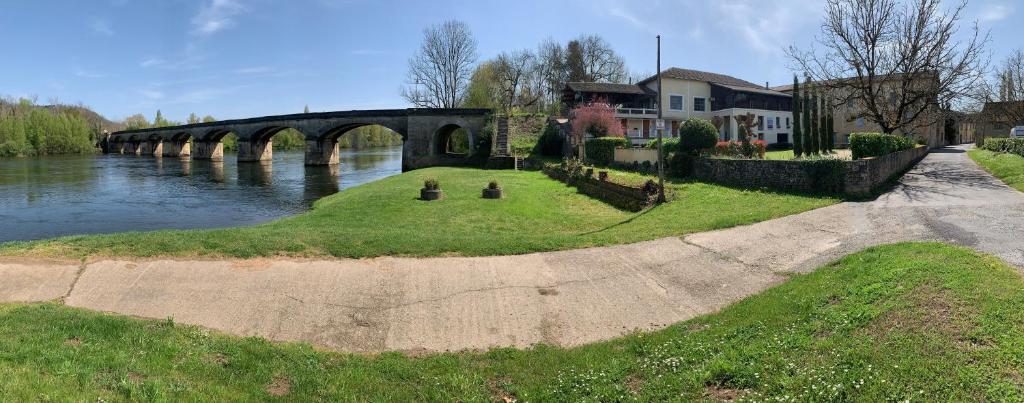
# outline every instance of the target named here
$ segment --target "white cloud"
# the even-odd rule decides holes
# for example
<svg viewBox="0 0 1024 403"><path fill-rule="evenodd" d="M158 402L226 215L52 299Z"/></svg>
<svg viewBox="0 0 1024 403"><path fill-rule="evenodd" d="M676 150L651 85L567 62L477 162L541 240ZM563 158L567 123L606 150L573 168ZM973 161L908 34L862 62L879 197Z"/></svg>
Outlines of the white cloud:
<svg viewBox="0 0 1024 403"><path fill-rule="evenodd" d="M151 67L155 67L164 65L166 63L163 59L152 57L146 59L142 61L139 65L144 68Z"/></svg>
<svg viewBox="0 0 1024 403"><path fill-rule="evenodd" d="M98 34L106 36L110 36L114 35L114 31L110 25L106 20L96 18L89 22L89 28L94 32Z"/></svg>
<svg viewBox="0 0 1024 403"><path fill-rule="evenodd" d="M197 15L192 18L193 33L202 36L213 34L217 32L231 27L235 25L234 17L247 10L239 0L211 0L210 3L202 7Z"/></svg>
<svg viewBox="0 0 1024 403"><path fill-rule="evenodd" d="M162 99L166 96L163 92L155 90L139 90L138 92L145 97L152 100L157 100Z"/></svg>
<svg viewBox="0 0 1024 403"><path fill-rule="evenodd" d="M982 9L978 16L978 20L985 22L994 22L1003 20L1007 18L1013 13L1013 9L1003 4L987 4Z"/></svg>

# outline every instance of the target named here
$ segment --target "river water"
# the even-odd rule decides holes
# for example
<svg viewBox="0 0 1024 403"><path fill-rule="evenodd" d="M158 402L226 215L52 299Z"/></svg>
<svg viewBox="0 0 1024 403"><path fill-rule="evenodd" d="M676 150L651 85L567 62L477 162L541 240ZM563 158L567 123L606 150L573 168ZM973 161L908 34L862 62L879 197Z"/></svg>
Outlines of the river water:
<svg viewBox="0 0 1024 403"><path fill-rule="evenodd" d="M39 239L68 235L168 229L210 228L250 225L306 211L315 200L350 187L380 179L401 172L401 147L341 152L341 165L332 167L305 167L303 151L275 151L272 163L236 163L235 155L227 154L224 162L198 161L123 155L97 155L0 159L0 242Z"/></svg>

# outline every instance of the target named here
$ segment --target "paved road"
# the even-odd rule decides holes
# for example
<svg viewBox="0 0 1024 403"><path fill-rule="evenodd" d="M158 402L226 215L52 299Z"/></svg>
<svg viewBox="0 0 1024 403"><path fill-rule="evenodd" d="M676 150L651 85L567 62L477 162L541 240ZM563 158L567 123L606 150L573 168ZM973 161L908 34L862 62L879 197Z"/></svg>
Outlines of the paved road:
<svg viewBox="0 0 1024 403"><path fill-rule="evenodd" d="M937 240L970 246L1024 267L1024 197L979 169L959 147L934 151L902 179L892 191L871 202L841 204L754 225L628 245L514 256L467 258L380 258L360 260L102 261L82 265L40 261L0 261L0 301L38 301L61 299L66 305L200 325L240 335L254 335L282 341L304 341L332 349L360 352L396 350L414 352L477 349L499 346L525 347L538 342L570 346L611 338L636 329L651 330L713 311L785 280L787 273L808 271L828 261L872 245L908 240Z"/></svg>

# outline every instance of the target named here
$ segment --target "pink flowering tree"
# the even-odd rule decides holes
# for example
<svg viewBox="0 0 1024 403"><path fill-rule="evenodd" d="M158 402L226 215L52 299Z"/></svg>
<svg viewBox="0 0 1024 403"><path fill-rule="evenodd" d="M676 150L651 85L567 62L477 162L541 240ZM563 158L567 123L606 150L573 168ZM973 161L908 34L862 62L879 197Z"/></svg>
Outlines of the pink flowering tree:
<svg viewBox="0 0 1024 403"><path fill-rule="evenodd" d="M580 148L581 155L585 155L583 148L586 138L588 134L594 137L624 137L624 131L619 121L614 117L615 109L605 101L601 100L594 100L596 101L572 109L570 115L572 117L571 132L574 141Z"/></svg>

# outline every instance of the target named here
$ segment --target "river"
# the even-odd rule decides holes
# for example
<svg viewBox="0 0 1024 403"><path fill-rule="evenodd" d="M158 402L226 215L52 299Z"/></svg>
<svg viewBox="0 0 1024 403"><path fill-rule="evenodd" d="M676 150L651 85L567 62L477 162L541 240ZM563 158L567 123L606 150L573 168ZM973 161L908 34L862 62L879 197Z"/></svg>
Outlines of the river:
<svg viewBox="0 0 1024 403"><path fill-rule="evenodd" d="M341 165L332 167L305 167L303 151L275 151L272 163L236 163L235 155L227 154L224 162L199 161L123 155L56 156L0 159L0 242L39 239L68 235L172 229L214 228L256 224L308 210L314 201L343 189L401 173L401 147L353 151L343 149L340 154Z"/></svg>

